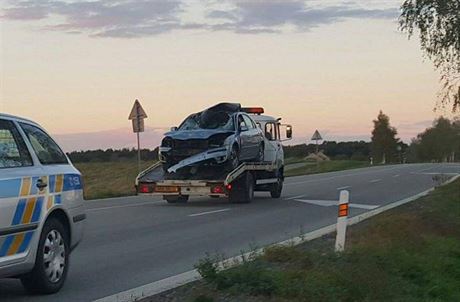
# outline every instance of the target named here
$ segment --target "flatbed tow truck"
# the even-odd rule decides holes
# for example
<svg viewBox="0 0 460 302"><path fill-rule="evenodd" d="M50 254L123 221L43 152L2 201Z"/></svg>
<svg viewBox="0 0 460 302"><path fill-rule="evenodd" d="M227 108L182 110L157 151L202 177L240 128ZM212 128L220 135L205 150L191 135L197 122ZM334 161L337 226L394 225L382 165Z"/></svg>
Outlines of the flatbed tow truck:
<svg viewBox="0 0 460 302"><path fill-rule="evenodd" d="M282 192L284 179L284 154L281 142L280 133L280 126L286 126L286 141L292 137L292 127L289 125L281 125L278 119L271 117L258 114L251 117L261 129L270 132L265 135L265 143L265 161L261 162L243 162L236 168L229 172L222 171L213 173L211 176L205 177L201 176L189 176L184 179L180 177L171 176L162 166L162 162L157 162L139 174L136 179L135 184L137 195L163 196L164 199L170 203L186 203L191 195L192 196L228 197L229 201L233 203L248 203L252 201L255 191L263 191L270 192L272 198L279 198Z"/></svg>

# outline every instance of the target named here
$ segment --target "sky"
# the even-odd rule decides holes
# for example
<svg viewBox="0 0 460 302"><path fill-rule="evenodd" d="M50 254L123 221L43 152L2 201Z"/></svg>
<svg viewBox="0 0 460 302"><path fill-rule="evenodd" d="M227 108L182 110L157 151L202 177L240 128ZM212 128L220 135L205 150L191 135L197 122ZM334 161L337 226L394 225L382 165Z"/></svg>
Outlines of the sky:
<svg viewBox="0 0 460 302"><path fill-rule="evenodd" d="M439 75L430 61L424 59L417 37L410 40L398 30L399 1L385 1L215 0L103 0L81 1L22 0L16 1L0 0L1 39L0 44L0 112L27 117L41 124L61 143L66 151L78 150L132 147L137 143L128 116L135 99L139 99L148 115L145 132L141 136L143 146L152 148L159 144L163 133L172 126L176 126L187 116L221 101L238 102L245 106L263 106L268 115L282 117L282 121L294 125L294 143L308 142L316 128L326 140L369 140L374 120L380 110L389 115L391 124L397 128L399 137L407 143L441 114L450 117L449 108L433 111L439 89Z"/></svg>

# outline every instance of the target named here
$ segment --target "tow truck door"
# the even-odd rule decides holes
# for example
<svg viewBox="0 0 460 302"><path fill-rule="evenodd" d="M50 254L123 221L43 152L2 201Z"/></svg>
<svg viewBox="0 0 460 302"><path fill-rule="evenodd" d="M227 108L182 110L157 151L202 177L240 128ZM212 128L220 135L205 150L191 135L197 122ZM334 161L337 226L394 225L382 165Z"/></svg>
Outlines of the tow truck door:
<svg viewBox="0 0 460 302"><path fill-rule="evenodd" d="M279 136L279 132L277 124L275 121L268 121L261 124L261 128L264 134L265 140L265 153L264 160L274 163L280 158L280 154L279 154L282 150L280 141Z"/></svg>

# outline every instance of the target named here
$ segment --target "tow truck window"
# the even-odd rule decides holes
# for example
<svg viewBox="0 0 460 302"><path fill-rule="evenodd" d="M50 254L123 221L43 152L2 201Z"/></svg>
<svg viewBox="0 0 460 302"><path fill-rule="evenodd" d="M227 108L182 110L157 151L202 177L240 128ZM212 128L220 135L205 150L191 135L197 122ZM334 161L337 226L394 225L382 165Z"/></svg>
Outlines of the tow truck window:
<svg viewBox="0 0 460 302"><path fill-rule="evenodd" d="M14 124L10 121L0 120L0 168L9 168L20 167L33 166L31 157L23 140L18 130Z"/></svg>
<svg viewBox="0 0 460 302"><path fill-rule="evenodd" d="M276 127L274 123L266 123L265 126L265 137L269 140L271 141L275 141L277 138L276 131Z"/></svg>
<svg viewBox="0 0 460 302"><path fill-rule="evenodd" d="M68 164L67 158L63 152L53 140L43 131L37 127L28 124L20 123L22 128L26 134L36 154L40 161L43 165L60 164Z"/></svg>

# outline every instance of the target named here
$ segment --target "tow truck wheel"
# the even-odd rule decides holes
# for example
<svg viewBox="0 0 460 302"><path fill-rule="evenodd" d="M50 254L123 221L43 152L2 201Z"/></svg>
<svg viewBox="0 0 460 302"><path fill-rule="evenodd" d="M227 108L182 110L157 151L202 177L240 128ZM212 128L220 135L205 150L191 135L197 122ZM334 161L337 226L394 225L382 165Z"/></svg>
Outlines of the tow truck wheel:
<svg viewBox="0 0 460 302"><path fill-rule="evenodd" d="M189 197L188 195L164 195L163 198L165 200L169 203L185 203L188 201Z"/></svg>
<svg viewBox="0 0 460 302"><path fill-rule="evenodd" d="M278 173L277 182L273 184L270 190L271 197L274 198L280 198L281 196L282 191L283 187L283 179L281 169Z"/></svg>
<svg viewBox="0 0 460 302"><path fill-rule="evenodd" d="M234 186L232 190L229 195L229 201L233 203L249 203L253 200L254 194L254 180L252 174L247 171L241 178L235 181Z"/></svg>
<svg viewBox="0 0 460 302"><path fill-rule="evenodd" d="M24 286L29 292L41 294L50 294L58 292L62 287L65 281L67 275L69 262L69 239L68 234L61 222L57 219L51 218L45 224L41 233L37 253L35 265L31 272L21 277L21 281Z"/></svg>

